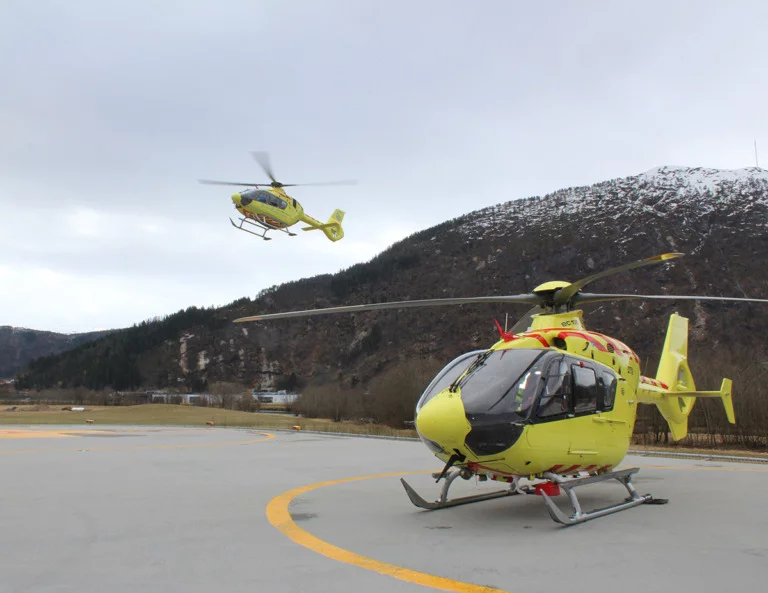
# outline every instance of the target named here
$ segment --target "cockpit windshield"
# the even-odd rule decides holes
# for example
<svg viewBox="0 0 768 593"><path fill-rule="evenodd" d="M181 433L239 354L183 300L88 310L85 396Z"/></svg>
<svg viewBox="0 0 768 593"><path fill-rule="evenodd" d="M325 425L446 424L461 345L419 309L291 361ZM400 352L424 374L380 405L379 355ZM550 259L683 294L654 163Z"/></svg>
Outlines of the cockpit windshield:
<svg viewBox="0 0 768 593"><path fill-rule="evenodd" d="M472 364L487 351L482 350L478 350L463 354L456 358L443 368L440 372L432 381L425 390L417 404L416 411L418 412L424 404L437 394L453 384L467 369Z"/></svg>
<svg viewBox="0 0 768 593"><path fill-rule="evenodd" d="M467 416L491 414L495 416L508 416L511 421L515 415L519 421L527 419L536 396L542 384L543 369L541 364L534 364L547 353L539 349L512 349L494 351L478 362L457 384Z"/></svg>

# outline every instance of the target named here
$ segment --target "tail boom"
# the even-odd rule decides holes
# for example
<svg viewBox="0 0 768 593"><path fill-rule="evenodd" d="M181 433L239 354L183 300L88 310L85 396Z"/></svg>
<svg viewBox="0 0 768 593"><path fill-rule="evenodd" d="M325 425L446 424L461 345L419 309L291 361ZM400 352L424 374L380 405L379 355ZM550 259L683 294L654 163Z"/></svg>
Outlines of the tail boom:
<svg viewBox="0 0 768 593"><path fill-rule="evenodd" d="M341 224L345 213L337 208L325 224L305 214L301 220L311 226L301 228L304 231L320 230L332 241L338 241L344 237L344 232Z"/></svg>

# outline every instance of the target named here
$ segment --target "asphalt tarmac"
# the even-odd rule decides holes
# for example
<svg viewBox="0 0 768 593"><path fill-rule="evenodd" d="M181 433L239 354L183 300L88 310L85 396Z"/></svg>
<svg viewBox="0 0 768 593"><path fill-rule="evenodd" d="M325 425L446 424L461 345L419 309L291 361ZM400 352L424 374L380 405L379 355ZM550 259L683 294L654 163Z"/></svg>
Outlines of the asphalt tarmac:
<svg viewBox="0 0 768 593"><path fill-rule="evenodd" d="M644 505L568 528L552 521L540 496L516 496L430 512L411 506L398 477L413 471L406 479L429 501L439 492L429 473L441 465L420 442L222 428L74 427L0 427L0 593L305 592L418 592L441 590L477 593L498 590L517 593L628 593L656 591L711 593L768 591L768 466L628 456L622 467L642 467L634 481L639 492L670 499L665 506ZM626 491L614 481L576 490L585 510L621 501ZM454 495L464 495L501 486L457 480ZM564 495L556 499L567 510Z"/></svg>

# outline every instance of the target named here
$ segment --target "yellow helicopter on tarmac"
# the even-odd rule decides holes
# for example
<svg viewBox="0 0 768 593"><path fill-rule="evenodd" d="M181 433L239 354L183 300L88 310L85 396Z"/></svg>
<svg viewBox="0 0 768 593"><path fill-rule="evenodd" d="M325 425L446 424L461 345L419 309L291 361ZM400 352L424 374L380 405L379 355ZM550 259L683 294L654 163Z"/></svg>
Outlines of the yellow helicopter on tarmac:
<svg viewBox="0 0 768 593"><path fill-rule="evenodd" d="M204 184L244 186L251 186L252 188L235 193L231 197L235 207L242 216L238 225L230 218L231 224L238 229L260 237L265 240L272 240L265 235L271 230L282 231L291 236L297 236L288 229L300 221L307 224L302 231L321 230L333 243L344 237L342 223L345 213L337 208L325 224L308 215L300 203L285 192L283 188L304 185L352 185L356 183L352 180L302 184L284 184L276 180L271 167L268 152L252 152L253 156L272 182L268 184L240 183L236 182L209 180L198 180Z"/></svg>
<svg viewBox="0 0 768 593"><path fill-rule="evenodd" d="M535 306L508 331L495 321L501 339L487 350L465 353L448 364L429 384L416 405L415 426L422 441L446 466L432 477L445 480L439 500L428 503L405 480L401 480L411 501L418 507L431 510L518 494L541 494L553 519L567 526L643 504L667 502L637 493L630 479L640 468L614 470L627 453L639 404L655 404L668 423L673 439L678 440L687 435L688 418L697 397L720 398L729 422L735 423L730 379L724 379L718 391L697 391L687 360L688 319L671 314L656 378L641 376L638 356L620 340L586 329L579 305L609 300L646 299L735 301L768 303L766 299L715 297L584 293L581 289L591 282L616 273L678 258L681 253L667 253L598 273L572 283L557 281L540 284L531 294L418 300L347 306L244 317L235 322L257 321L334 313L480 303L520 303ZM583 511L573 490L578 487L614 479L623 484L630 496L621 503L587 512ZM504 490L449 500L448 489L458 476L466 480L472 477L510 483ZM565 490L573 510L569 516L551 498Z"/></svg>

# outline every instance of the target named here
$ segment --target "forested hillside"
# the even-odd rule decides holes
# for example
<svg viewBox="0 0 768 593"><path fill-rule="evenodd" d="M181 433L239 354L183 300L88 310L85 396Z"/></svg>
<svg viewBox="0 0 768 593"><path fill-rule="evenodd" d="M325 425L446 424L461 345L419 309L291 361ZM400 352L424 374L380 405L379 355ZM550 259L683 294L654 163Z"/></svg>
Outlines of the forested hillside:
<svg viewBox="0 0 768 593"><path fill-rule="evenodd" d="M32 360L44 356L61 352L79 345L99 338L110 332L102 331L72 334L65 334L7 326L0 326L0 378L12 376Z"/></svg>
<svg viewBox="0 0 768 593"><path fill-rule="evenodd" d="M294 387L364 392L384 379L391 385L402 368L428 376L460 352L485 347L497 339L493 319L514 321L527 307L484 305L352 314L239 325L230 321L246 315L349 304L422 298L525 293L547 279L575 280L595 272L663 252L678 251L687 255L669 264L619 274L594 283L589 289L600 292L768 297L764 260L768 249L768 172L755 168L733 171L664 167L636 176L556 192L546 196L510 201L466 215L412 235L371 260L338 273L290 282L215 310L188 309L158 321L138 325L67 352L36 360L18 377L21 388L84 385L91 388L176 387L198 390L215 381L229 381L260 388ZM718 373L733 375L738 391L738 373L767 367L768 307L750 304L633 301L585 305L586 326L624 340L640 354L644 372L653 376L669 314L676 311L691 318L690 358L703 388L709 374L719 386Z"/></svg>

